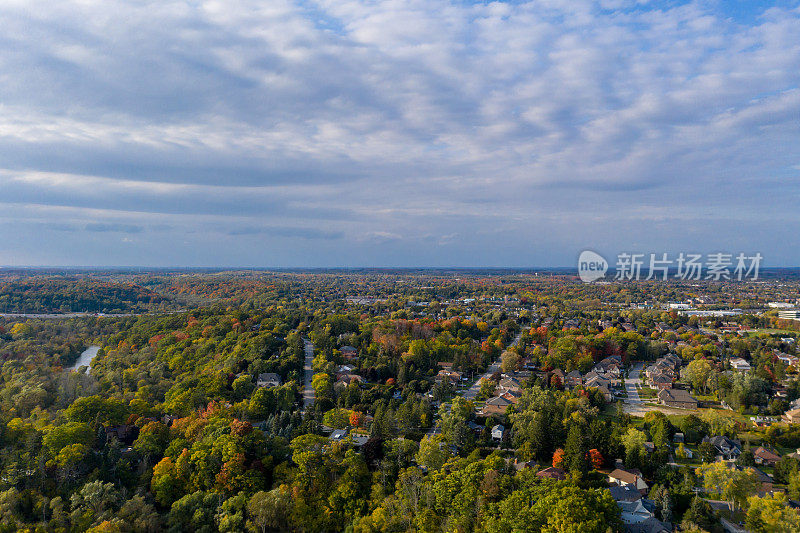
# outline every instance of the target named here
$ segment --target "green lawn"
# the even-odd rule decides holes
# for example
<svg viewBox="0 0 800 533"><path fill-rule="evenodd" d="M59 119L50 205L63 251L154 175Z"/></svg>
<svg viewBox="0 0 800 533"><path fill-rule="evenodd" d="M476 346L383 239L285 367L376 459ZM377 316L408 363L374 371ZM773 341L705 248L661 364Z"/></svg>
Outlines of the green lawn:
<svg viewBox="0 0 800 533"><path fill-rule="evenodd" d="M657 391L652 388L644 386L637 387L640 398L644 399L655 398L657 395Z"/></svg>
<svg viewBox="0 0 800 533"><path fill-rule="evenodd" d="M786 329L764 328L748 332L748 335L755 335L760 333L773 334L781 334L789 336L793 336L799 333L796 331Z"/></svg>

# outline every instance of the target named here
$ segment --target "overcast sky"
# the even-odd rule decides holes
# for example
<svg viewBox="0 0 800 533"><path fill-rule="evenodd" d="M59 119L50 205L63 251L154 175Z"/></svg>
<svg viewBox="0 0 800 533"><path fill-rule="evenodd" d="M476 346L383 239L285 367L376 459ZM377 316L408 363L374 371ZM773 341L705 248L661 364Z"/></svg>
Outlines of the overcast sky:
<svg viewBox="0 0 800 533"><path fill-rule="evenodd" d="M800 1L760 2L747 0L683 2L544 0L529 2L282 0L237 1L0 0L0 265L266 266L572 266L581 250L661 252L761 252L768 266L800 265Z"/></svg>

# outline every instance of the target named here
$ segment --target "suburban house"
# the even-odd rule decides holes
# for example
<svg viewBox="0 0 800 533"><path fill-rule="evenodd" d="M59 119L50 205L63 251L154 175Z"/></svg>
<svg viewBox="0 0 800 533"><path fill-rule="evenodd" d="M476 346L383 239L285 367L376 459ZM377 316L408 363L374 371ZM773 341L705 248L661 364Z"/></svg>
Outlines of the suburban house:
<svg viewBox="0 0 800 533"><path fill-rule="evenodd" d="M520 383L517 379L513 378L505 378L500 380L498 384L498 388L502 391L520 391L522 387Z"/></svg>
<svg viewBox="0 0 800 533"><path fill-rule="evenodd" d="M683 450L684 456L687 459L692 459L694 456L694 452L689 448L685 446L684 446Z"/></svg>
<svg viewBox="0 0 800 533"><path fill-rule="evenodd" d="M268 388L280 386L282 382L281 378L278 374L270 372L259 374L257 378L257 387L266 387Z"/></svg>
<svg viewBox="0 0 800 533"><path fill-rule="evenodd" d="M605 386L600 386L596 387L600 392L603 396L606 402L611 402L613 398L612 394L609 389Z"/></svg>
<svg viewBox="0 0 800 533"><path fill-rule="evenodd" d="M360 433L351 433L350 438L352 442L355 447L360 448L368 441L370 437L368 434Z"/></svg>
<svg viewBox="0 0 800 533"><path fill-rule="evenodd" d="M353 359L357 358L357 349L351 346L342 346L340 349L340 354L347 359Z"/></svg>
<svg viewBox="0 0 800 533"><path fill-rule="evenodd" d="M774 466L781 458L781 456L761 446L760 446L754 450L753 449L753 454L756 465Z"/></svg>
<svg viewBox="0 0 800 533"><path fill-rule="evenodd" d="M661 373L653 375L649 382L651 387L658 390L671 389L673 386L673 377L665 373Z"/></svg>
<svg viewBox="0 0 800 533"><path fill-rule="evenodd" d="M624 501L616 502L621 510L620 519L626 524L636 524L644 522L650 518L654 517L655 506L654 502L640 497L638 500L628 502Z"/></svg>
<svg viewBox="0 0 800 533"><path fill-rule="evenodd" d="M554 467L548 467L536 473L536 477L558 480L565 480L566 476L565 471L560 468Z"/></svg>
<svg viewBox="0 0 800 533"><path fill-rule="evenodd" d="M749 467L756 475L760 484L760 490L758 491L761 496L772 493L774 488L774 481L772 476L757 468L753 467Z"/></svg>
<svg viewBox="0 0 800 533"><path fill-rule="evenodd" d="M502 441L505 431L505 427L499 424L492 427L491 432L491 436L494 441L498 442Z"/></svg>
<svg viewBox="0 0 800 533"><path fill-rule="evenodd" d="M354 381L359 383L363 381L362 377L356 374L354 374L347 372L349 373L338 373L336 376L336 383L343 383L348 385L354 382Z"/></svg>
<svg viewBox="0 0 800 533"><path fill-rule="evenodd" d="M593 371L586 374L584 384L588 387L604 387L608 388L612 387L612 380L600 375Z"/></svg>
<svg viewBox="0 0 800 533"><path fill-rule="evenodd" d="M463 375L460 372L446 369L441 369L435 378L436 382L443 382L458 383Z"/></svg>
<svg viewBox="0 0 800 533"><path fill-rule="evenodd" d="M522 392L519 390L506 390L497 396L504 398L508 400L513 404L518 403L521 396L522 396Z"/></svg>
<svg viewBox="0 0 800 533"><path fill-rule="evenodd" d="M731 358L730 363L733 369L738 371L745 372L751 370L751 366L746 360L736 357L738 358Z"/></svg>
<svg viewBox="0 0 800 533"><path fill-rule="evenodd" d="M329 439L332 441L344 441L347 437L349 433L347 429L336 429L330 434Z"/></svg>
<svg viewBox="0 0 800 533"><path fill-rule="evenodd" d="M783 420L791 424L800 423L800 408L796 409L793 409L785 412L782 417Z"/></svg>
<svg viewBox="0 0 800 533"><path fill-rule="evenodd" d="M582 376L579 370L574 370L565 375L565 386L572 388L578 386L582 384Z"/></svg>
<svg viewBox="0 0 800 533"><path fill-rule="evenodd" d="M617 468L609 474L609 483L620 486L631 485L644 494L648 490L649 486L644 480L641 473L637 470L633 470L631 471L619 468Z"/></svg>
<svg viewBox="0 0 800 533"><path fill-rule="evenodd" d="M642 496L641 492L632 485L611 485L608 489L613 499L618 502L624 501L629 502L640 500Z"/></svg>
<svg viewBox="0 0 800 533"><path fill-rule="evenodd" d="M498 415L504 415L509 405L512 405L512 401L502 396L499 396L488 399L485 403L480 413L485 416Z"/></svg>
<svg viewBox="0 0 800 533"><path fill-rule="evenodd" d="M671 407L686 409L697 409L698 405L698 401L690 395L688 391L681 389L663 389L658 392L657 397L660 404Z"/></svg>
<svg viewBox="0 0 800 533"><path fill-rule="evenodd" d="M669 354L658 359L651 365L645 369L645 374L651 387L661 390L662 389L672 388L674 382L677 377L677 371L681 365L681 360L676 354Z"/></svg>
<svg viewBox="0 0 800 533"><path fill-rule="evenodd" d="M139 429L136 425L130 424L123 424L117 426L107 427L103 427L106 437L106 442L111 442L112 438L118 440L121 445L128 446L132 445L139 435Z"/></svg>
<svg viewBox="0 0 800 533"><path fill-rule="evenodd" d="M655 518L655 501L643 498L641 492L631 485L622 486L611 486L608 490L619 507L621 512L620 517L624 524L626 532L643 533L665 533L673 531L670 523L663 523Z"/></svg>
<svg viewBox="0 0 800 533"><path fill-rule="evenodd" d="M621 373L622 362L620 356L610 356L600 361L591 369L599 374L609 374L617 379Z"/></svg>
<svg viewBox="0 0 800 533"><path fill-rule="evenodd" d="M709 442L714 448L716 452L716 461L734 461L738 458L742 451L740 442L724 436L716 436L714 437L704 437L702 442Z"/></svg>

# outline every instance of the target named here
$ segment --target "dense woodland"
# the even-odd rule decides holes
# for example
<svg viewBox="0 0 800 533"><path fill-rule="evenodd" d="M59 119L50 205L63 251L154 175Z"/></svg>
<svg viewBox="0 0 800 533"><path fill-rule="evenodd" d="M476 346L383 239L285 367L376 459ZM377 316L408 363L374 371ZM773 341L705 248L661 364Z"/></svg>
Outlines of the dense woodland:
<svg viewBox="0 0 800 533"><path fill-rule="evenodd" d="M800 394L796 370L774 354L797 355L796 328L764 305L770 300L800 298L799 283L673 285L649 283L583 285L571 277L494 273L311 272L133 273L86 276L53 273L17 276L0 283L0 308L11 313L115 312L131 315L62 318L8 317L0 319L0 476L0 529L10 531L317 531L600 532L624 530L620 509L608 490L608 473L620 461L646 478L657 518L690 531L721 531L720 516L705 499L730 501L731 515L755 531L799 531L800 514L786 503L800 497L800 461L787 455L770 472L781 493L760 496L747 479L712 470L716 464L702 438L723 435L786 452L800 446L797 425L747 426L747 416L780 416ZM716 408L678 416L655 411L635 417L592 387L566 387L553 370L589 372L603 358L651 362L668 353L676 353L685 363L679 380ZM503 414L482 415L480 406L494 394L500 374L484 382L475 400L464 399L463 391L496 360L505 372L537 368L522 379L518 401ZM724 320L755 332L744 336L723 332L723 320L685 316L657 304L701 298L708 310L735 306L749 311ZM313 343L314 403L303 411L305 342ZM677 432L703 456L695 463L668 464L678 452L670 447ZM90 368L69 369L89 345L101 347ZM731 357L745 358L754 369L746 375L730 372ZM564 479L549 479L535 474L549 465L565 471ZM258 378L266 373L278 375L280 385L258 386ZM455 382L437 377L448 367L464 378ZM498 441L491 433L499 424L508 429ZM350 432L345 439L332 438L340 429Z"/></svg>

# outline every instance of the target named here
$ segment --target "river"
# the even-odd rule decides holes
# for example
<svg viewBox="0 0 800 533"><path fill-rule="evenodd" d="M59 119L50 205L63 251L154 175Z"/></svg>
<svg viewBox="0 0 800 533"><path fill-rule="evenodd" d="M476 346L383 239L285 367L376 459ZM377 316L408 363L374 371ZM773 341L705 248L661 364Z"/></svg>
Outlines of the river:
<svg viewBox="0 0 800 533"><path fill-rule="evenodd" d="M92 345L85 349L81 354L73 366L67 368L67 370L76 370L82 366L87 366L87 374L88 372L92 361L97 354L101 346L96 345Z"/></svg>

